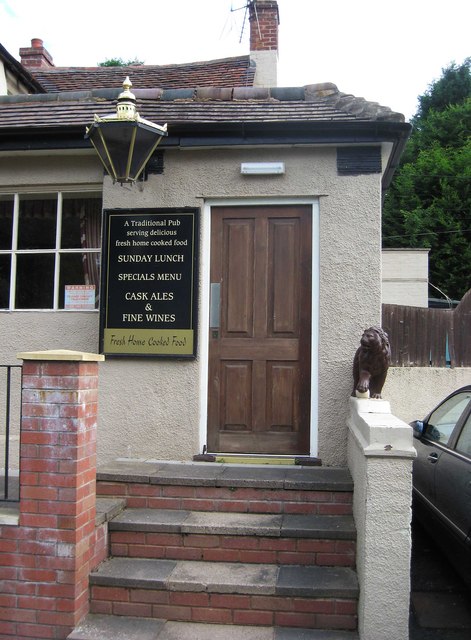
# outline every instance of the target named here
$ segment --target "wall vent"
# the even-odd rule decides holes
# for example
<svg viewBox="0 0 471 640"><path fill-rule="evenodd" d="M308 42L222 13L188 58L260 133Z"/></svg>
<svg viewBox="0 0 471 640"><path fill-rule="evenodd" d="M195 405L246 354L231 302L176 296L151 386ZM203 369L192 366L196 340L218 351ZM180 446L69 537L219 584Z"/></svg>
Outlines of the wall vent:
<svg viewBox="0 0 471 640"><path fill-rule="evenodd" d="M355 175L377 173L382 173L381 151L381 147L377 146L356 146L354 147L341 147L337 148L337 169L338 175Z"/></svg>

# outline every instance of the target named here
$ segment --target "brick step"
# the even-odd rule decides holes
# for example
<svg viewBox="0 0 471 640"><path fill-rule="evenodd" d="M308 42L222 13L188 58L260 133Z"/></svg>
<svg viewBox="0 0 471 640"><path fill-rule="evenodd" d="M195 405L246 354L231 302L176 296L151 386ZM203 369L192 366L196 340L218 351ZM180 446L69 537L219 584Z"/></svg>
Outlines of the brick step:
<svg viewBox="0 0 471 640"><path fill-rule="evenodd" d="M338 630L356 630L358 587L356 574L349 568L286 565L278 567L273 565L128 558L111 558L90 574L91 600L91 613L110 615L136 616L177 621L220 624L293 627Z"/></svg>
<svg viewBox="0 0 471 640"><path fill-rule="evenodd" d="M127 509L118 515L109 523L110 549L112 556L118 556L253 563L345 566L355 567L355 528L352 516L321 516L314 514L295 515L279 514L193 512L185 510Z"/></svg>
<svg viewBox="0 0 471 640"><path fill-rule="evenodd" d="M179 622L142 618L90 614L68 637L67 640L212 640L358 640L357 632L317 630L312 629L261 627Z"/></svg>
<svg viewBox="0 0 471 640"><path fill-rule="evenodd" d="M117 461L99 469L97 475L97 494L103 497L115 497L124 499L129 508L144 508L247 513L279 513L294 514L311 513L321 515L351 515L353 483L348 470L343 468L258 465L228 465L216 463L188 463L137 461Z"/></svg>

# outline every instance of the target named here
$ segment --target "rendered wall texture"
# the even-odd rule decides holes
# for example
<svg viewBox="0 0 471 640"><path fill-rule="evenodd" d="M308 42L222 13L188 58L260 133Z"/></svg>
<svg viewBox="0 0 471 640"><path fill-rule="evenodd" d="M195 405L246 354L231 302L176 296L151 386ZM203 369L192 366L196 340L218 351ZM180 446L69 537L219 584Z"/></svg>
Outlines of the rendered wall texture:
<svg viewBox="0 0 471 640"><path fill-rule="evenodd" d="M383 397L390 401L393 414L408 424L414 420L424 418L439 402L456 389L471 383L471 368L452 368L414 367L394 367L389 369L385 385L383 389Z"/></svg>
<svg viewBox="0 0 471 640"><path fill-rule="evenodd" d="M408 640L408 628L410 588L411 520L412 461L415 455L411 428L391 414L390 404L383 400L359 400L351 397L350 402L348 449L348 464L354 483L353 513L357 530L357 570L360 586L360 596L358 614L359 633L361 640Z"/></svg>
<svg viewBox="0 0 471 640"><path fill-rule="evenodd" d="M402 249L382 249L382 302L386 304L392 304L424 307L428 307L428 249L416 249L412 250Z"/></svg>
<svg viewBox="0 0 471 640"><path fill-rule="evenodd" d="M346 414L352 383L351 369L354 355L364 328L379 323L381 307L380 194L380 175L338 177L335 148L306 149L270 149L165 151L164 175L151 175L148 181L133 187L113 185L108 177L104 179L103 202L105 208L176 207L202 207L200 256L203 262L209 259L208 233L209 211L206 201L270 202L283 205L300 197L319 202L319 308L312 311L319 314L318 390L313 391L319 406L319 455L327 466L346 463ZM120 456L187 460L201 451L200 417L207 363L200 353L196 361L109 359L101 366L98 441L99 463ZM0 362L14 362L17 351L60 348L97 352L98 347L98 314L93 312L16 312L0 314L0 326L4 339L0 349ZM71 189L73 185L98 185L103 174L94 157L74 157L0 160L0 188L4 191L44 184ZM285 161L287 175L249 177L239 175L242 161ZM208 309L202 307L204 281L200 269L200 343L207 326Z"/></svg>

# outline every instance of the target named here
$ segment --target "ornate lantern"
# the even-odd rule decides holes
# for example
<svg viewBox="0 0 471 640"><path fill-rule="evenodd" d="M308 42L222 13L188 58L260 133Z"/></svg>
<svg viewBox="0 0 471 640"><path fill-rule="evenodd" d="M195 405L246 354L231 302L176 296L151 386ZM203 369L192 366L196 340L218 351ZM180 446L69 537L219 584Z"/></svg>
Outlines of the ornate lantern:
<svg viewBox="0 0 471 640"><path fill-rule="evenodd" d="M132 83L127 76L123 83L123 91L118 98L116 114L112 114L102 117L95 114L93 123L87 128L85 137L89 138L106 170L115 182L124 183L134 183L142 172L154 151L160 142L163 136L167 135L167 125L160 126L141 118L136 109L136 98L130 90Z"/></svg>

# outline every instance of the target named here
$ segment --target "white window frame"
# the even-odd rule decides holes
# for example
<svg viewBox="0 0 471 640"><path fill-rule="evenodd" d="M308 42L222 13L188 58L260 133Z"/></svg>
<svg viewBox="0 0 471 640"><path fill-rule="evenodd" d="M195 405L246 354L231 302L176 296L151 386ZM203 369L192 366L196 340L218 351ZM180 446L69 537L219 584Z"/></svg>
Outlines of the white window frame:
<svg viewBox="0 0 471 640"><path fill-rule="evenodd" d="M85 189L75 186L74 188L68 189L49 188L42 190L21 190L0 193L4 196L13 196L12 244L10 249L0 249L0 255L11 255L9 307L0 307L0 311L19 311L23 312L38 311L63 311L84 313L80 310L67 310L59 307L59 291L61 254L81 254L86 253L101 254L101 247L95 248L71 248L65 249L60 247L62 226L62 207L64 194L73 194L85 197L92 196L102 197L101 191L97 189ZM17 263L17 256L26 254L54 255L54 275L53 306L40 308L15 308ZM20 200L22 196L40 196L55 195L57 199L57 207L55 247L50 249L18 249L18 233ZM99 308L85 312L98 312Z"/></svg>

